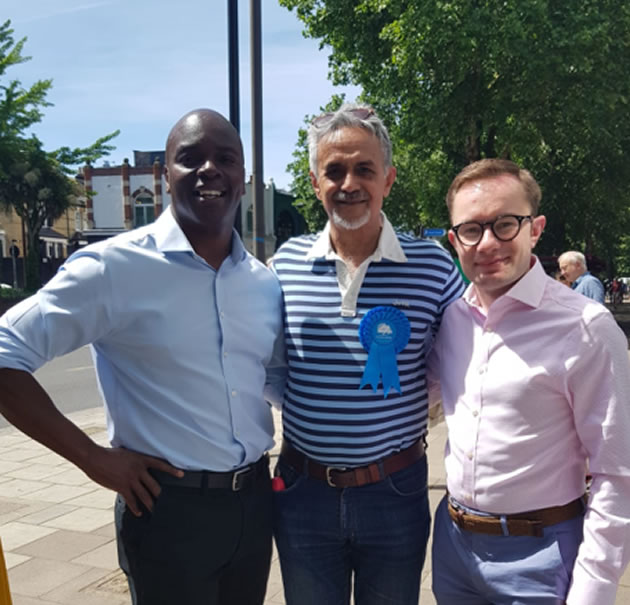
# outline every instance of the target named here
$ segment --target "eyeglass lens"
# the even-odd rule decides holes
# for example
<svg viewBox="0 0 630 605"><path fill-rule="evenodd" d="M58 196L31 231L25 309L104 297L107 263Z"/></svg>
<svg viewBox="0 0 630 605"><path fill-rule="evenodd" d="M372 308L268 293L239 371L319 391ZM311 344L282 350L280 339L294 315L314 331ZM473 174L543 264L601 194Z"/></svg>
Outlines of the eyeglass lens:
<svg viewBox="0 0 630 605"><path fill-rule="evenodd" d="M493 221L483 225L475 222L463 223L458 227L457 234L462 243L473 245L477 244L482 238L485 225L489 225L496 238L502 241L509 241L517 235L520 229L521 221L517 216L506 216L499 217Z"/></svg>

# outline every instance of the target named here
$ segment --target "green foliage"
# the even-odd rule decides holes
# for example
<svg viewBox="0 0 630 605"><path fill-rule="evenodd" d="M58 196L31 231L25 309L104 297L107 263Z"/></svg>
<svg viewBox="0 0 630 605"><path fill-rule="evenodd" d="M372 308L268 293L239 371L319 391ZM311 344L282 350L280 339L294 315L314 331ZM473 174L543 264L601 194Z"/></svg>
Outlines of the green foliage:
<svg viewBox="0 0 630 605"><path fill-rule="evenodd" d="M468 163L484 157L509 157L532 171L543 189L542 211L548 216L548 229L538 247L540 254L556 254L570 247L607 258L611 267L621 236L630 226L628 190L625 177L630 149L630 122L627 118L630 93L630 7L624 0L566 0L560 4L551 0L456 0L431 2L422 0L279 0L305 23L305 33L331 49L329 63L332 82L361 85L364 100L375 106L390 128L399 174L390 205L405 212L391 218L404 225L414 221L444 225L443 199L452 177Z"/></svg>
<svg viewBox="0 0 630 605"><path fill-rule="evenodd" d="M77 183L66 176L60 164L48 153L42 150L40 141L35 138L23 140L21 147L5 161L6 175L0 182L0 206L7 208L12 207L25 224L27 236L26 280L27 289L36 289L39 284L39 233L48 218L52 220L60 217L81 192Z"/></svg>
<svg viewBox="0 0 630 605"><path fill-rule="evenodd" d="M30 293L24 290L20 289L8 288L4 288L0 287L0 299L19 300L26 298Z"/></svg>
<svg viewBox="0 0 630 605"><path fill-rule="evenodd" d="M0 207L13 208L22 219L27 229L26 288L33 290L39 288L39 233L46 220L59 218L81 192L77 183L68 177L76 165L94 161L115 149L109 142L119 134L119 130L100 138L87 148L74 148L64 147L51 152L43 151L41 142L35 137L26 138L25 131L43 118L42 108L50 105L45 98L51 86L52 80L40 80L25 90L17 79L4 84L3 79L8 68L30 60L22 54L26 38L15 42L9 20L0 27L0 117Z"/></svg>
<svg viewBox="0 0 630 605"><path fill-rule="evenodd" d="M615 267L614 275L630 277L630 235L623 235L618 248L618 255L615 260Z"/></svg>
<svg viewBox="0 0 630 605"><path fill-rule="evenodd" d="M299 130L296 148L293 153L294 160L287 166L287 170L293 175L291 190L295 198L294 205L304 218L309 232L316 232L322 229L326 222L327 216L320 201L316 197L312 186L310 177L309 158L307 142L307 130L313 118L322 113L338 109L344 102L344 95L335 95L328 104L317 113L305 118L305 126Z"/></svg>
<svg viewBox="0 0 630 605"><path fill-rule="evenodd" d="M43 116L42 108L50 105L45 99L46 95L52 84L52 80L40 80L26 90L16 79L0 86L0 139L7 137L17 137L27 128L41 120ZM8 68L28 61L30 57L23 56L22 51L27 38L14 42L10 21L6 20L0 27L0 77L4 76Z"/></svg>
<svg viewBox="0 0 630 605"><path fill-rule="evenodd" d="M78 165L87 164L91 164L102 157L107 155L116 148L108 143L113 139L121 132L117 130L107 135L99 138L91 145L85 148L75 148L63 147L52 152L51 155L58 163L64 172L68 174L74 173L73 167Z"/></svg>

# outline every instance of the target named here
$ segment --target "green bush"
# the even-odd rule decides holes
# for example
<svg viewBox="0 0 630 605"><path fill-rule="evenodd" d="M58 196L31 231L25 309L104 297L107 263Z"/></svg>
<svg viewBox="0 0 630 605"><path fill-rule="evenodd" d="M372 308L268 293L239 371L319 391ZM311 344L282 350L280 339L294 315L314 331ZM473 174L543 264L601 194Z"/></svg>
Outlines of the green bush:
<svg viewBox="0 0 630 605"><path fill-rule="evenodd" d="M31 293L25 290L21 289L8 288L0 287L0 298L5 299L22 299L28 297Z"/></svg>

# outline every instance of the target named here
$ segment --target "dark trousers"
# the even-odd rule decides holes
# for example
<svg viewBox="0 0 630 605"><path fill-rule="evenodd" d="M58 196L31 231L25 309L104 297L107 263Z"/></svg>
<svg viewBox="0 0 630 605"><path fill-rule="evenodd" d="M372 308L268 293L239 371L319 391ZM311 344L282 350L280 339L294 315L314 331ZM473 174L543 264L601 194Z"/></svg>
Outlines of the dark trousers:
<svg viewBox="0 0 630 605"><path fill-rule="evenodd" d="M123 499L118 495L115 509L119 559L120 566L128 577L133 605L261 605L264 601L271 557L272 498L269 474L266 469L253 485L239 491L227 489L200 489L163 486L152 513L145 512L138 519L128 510Z"/></svg>

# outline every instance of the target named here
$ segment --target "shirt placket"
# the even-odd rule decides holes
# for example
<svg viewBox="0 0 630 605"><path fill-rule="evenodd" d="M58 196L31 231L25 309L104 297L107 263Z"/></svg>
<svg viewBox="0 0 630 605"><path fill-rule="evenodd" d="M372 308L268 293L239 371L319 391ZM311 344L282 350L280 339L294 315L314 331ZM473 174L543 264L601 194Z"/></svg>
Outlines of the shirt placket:
<svg viewBox="0 0 630 605"><path fill-rule="evenodd" d="M481 424L484 408L484 396L488 382L490 352L494 335L492 324L487 318L479 317L479 332L475 347L476 353L474 360L474 387L470 391L471 395L467 406L464 407L464 412L467 416L460 425L467 427L464 449L462 451L462 485L466 493L466 498L471 505L475 505L477 489L477 465L480 442L482 438L481 429Z"/></svg>

